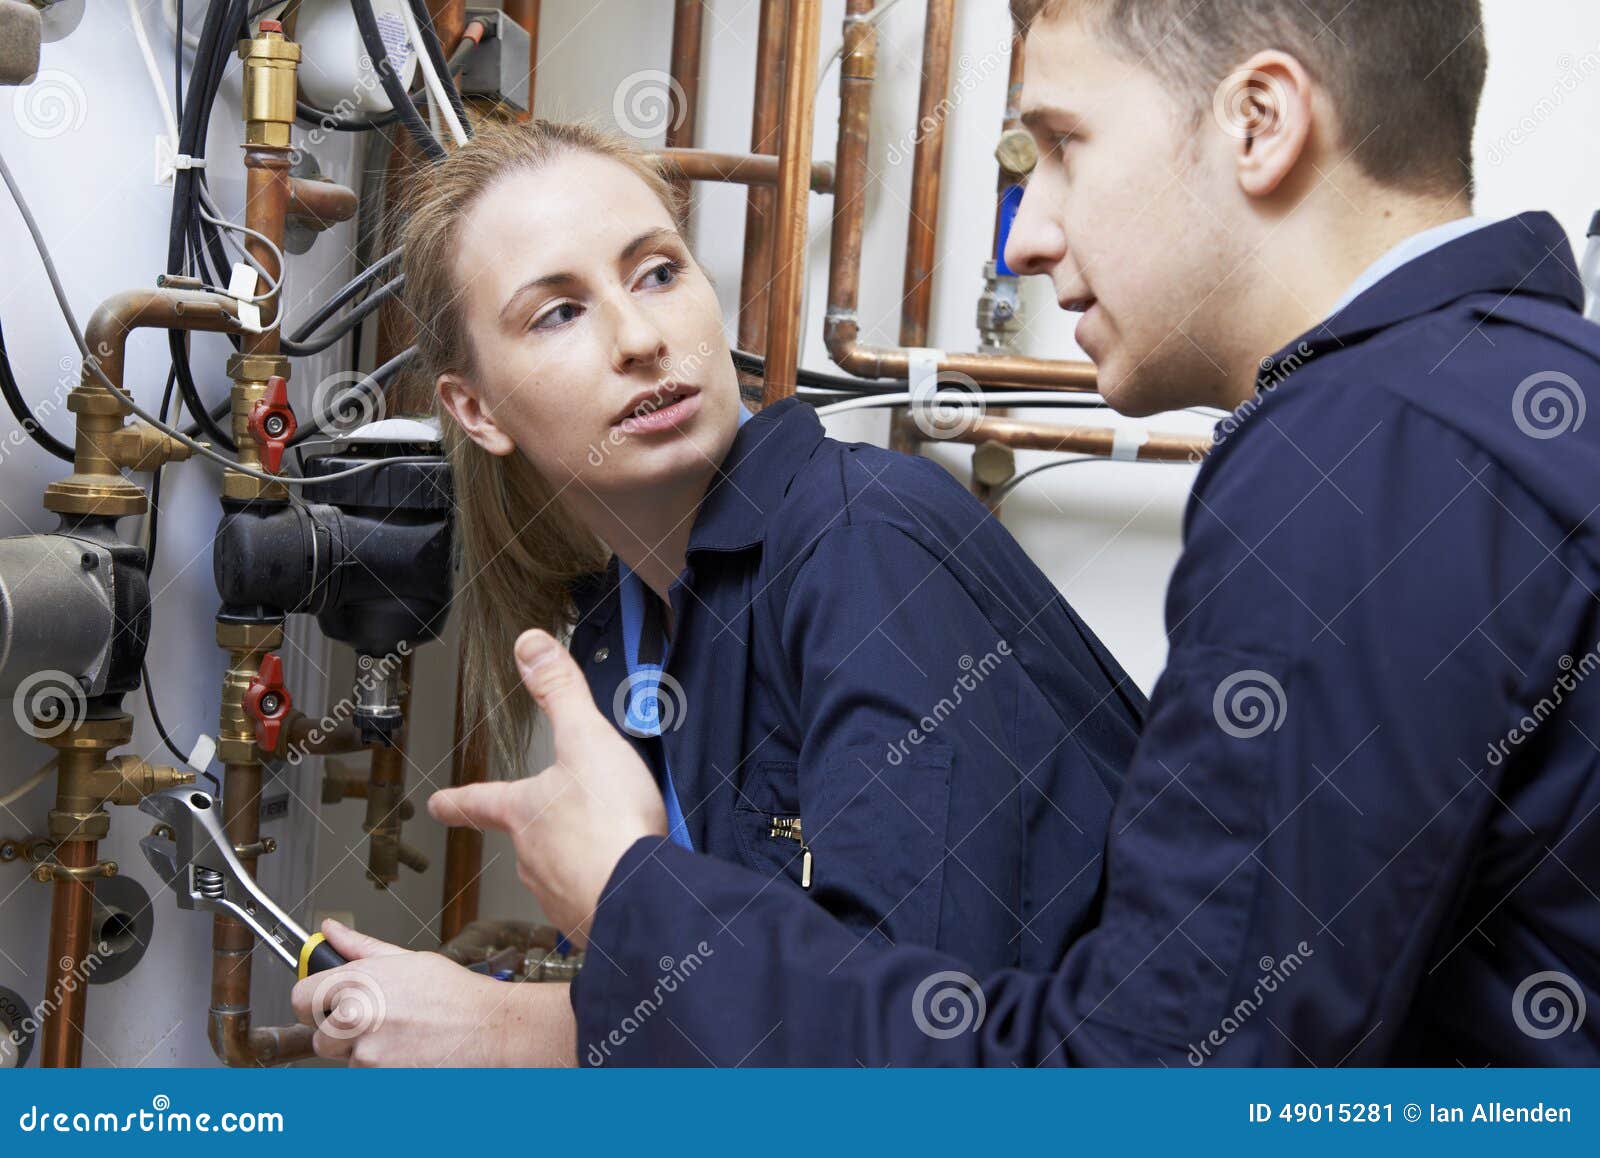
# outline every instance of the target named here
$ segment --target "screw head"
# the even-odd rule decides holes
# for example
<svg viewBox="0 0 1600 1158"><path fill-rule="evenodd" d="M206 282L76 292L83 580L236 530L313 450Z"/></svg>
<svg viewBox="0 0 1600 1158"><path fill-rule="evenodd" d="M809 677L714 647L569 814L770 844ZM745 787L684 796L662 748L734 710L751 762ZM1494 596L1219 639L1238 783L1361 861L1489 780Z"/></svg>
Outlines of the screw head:
<svg viewBox="0 0 1600 1158"><path fill-rule="evenodd" d="M96 569L99 561L98 556L92 552L85 551L80 558L80 564L83 570L88 571Z"/></svg>

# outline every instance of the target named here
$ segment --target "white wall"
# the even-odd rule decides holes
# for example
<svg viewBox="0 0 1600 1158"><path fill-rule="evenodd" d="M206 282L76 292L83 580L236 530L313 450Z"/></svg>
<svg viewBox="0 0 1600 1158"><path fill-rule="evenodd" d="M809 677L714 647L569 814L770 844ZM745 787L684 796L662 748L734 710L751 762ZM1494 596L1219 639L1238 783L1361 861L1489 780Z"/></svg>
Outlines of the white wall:
<svg viewBox="0 0 1600 1158"><path fill-rule="evenodd" d="M44 78L66 103L59 133L35 90L0 90L0 147L30 194L82 319L110 292L151 282L163 262L170 191L150 182L158 116L119 3L96 3L77 31L46 48ZM1600 198L1600 153L1590 143L1600 110L1600 10L1587 0L1544 0L1539 5L1487 0L1492 72L1481 126L1481 212L1551 208L1579 241ZM1066 470L1029 484L1006 505L1007 524L1147 689L1166 658L1161 601L1176 554L1190 468L1106 464ZM949 125L931 343L958 350L975 347L974 310L990 239L995 168L991 153L1004 102L1008 29L1003 0L962 2L955 48L967 75ZM444 835L424 817L407 826L407 838L433 857L434 868L382 893L363 880L362 803L318 807L315 772L307 765L286 784L304 804L273 830L287 850L266 860L264 874L281 899L305 911L350 910L370 932L422 948L434 935ZM152 657L164 719L182 746L215 726L222 657L213 640L209 539L217 518L217 470L190 462L167 472ZM210 921L158 900L156 945L132 976L90 992L88 1064L204 1064ZM664 0L544 0L538 109L545 117L612 116L614 93L626 77L668 67L672 6ZM891 142L908 142L915 117L924 5L904 0L882 24L860 315L866 341L892 343L897 336L910 166L889 164ZM16 214L0 204L0 311L24 391L41 400L75 382L70 344ZM748 148L757 0L709 0L699 144L728 152ZM449 779L454 635L418 653L410 782L419 811L429 786ZM49 890L0 864L0 984L40 1000ZM697 191L696 244L732 315L742 255L743 189L705 185ZM29 445L0 459L0 535L51 527L38 496L62 466ZM298 624L298 646L285 646L295 693L309 705L340 696L354 674L349 656ZM351 236L343 228L291 263L290 318L344 279ZM237 70L224 87L211 138L212 186L230 213L239 211L243 176L236 163ZM806 365L827 368L822 339L829 200L814 197ZM1029 286L1024 353L1076 358L1070 325L1040 286ZM483 914L532 914L503 842L489 841ZM158 401L167 363L159 334L134 339L127 383L150 407ZM153 891L157 886L134 847L148 827L132 810L116 809L105 852ZM1 794L39 764L46 754L0 711ZM258 1021L285 1019L288 972L257 953ZM42 832L51 793L43 788L0 816L0 835ZM200 337L195 359L204 394L215 400L226 387L221 339ZM837 119L836 71L818 102L816 153L831 159ZM315 150L335 179L351 181L352 141L341 137ZM131 750L163 760L141 698L127 701L139 725ZM885 419L855 416L832 424L839 437L883 439ZM141 4L170 82L170 51L155 0ZM337 360L296 365L297 405ZM838 40L843 0L824 3L823 54ZM1145 424L1160 430L1204 431L1203 419L1180 415ZM967 452L941 448L937 457L964 475ZM49 424L60 437L70 430L61 411ZM1045 456L1020 454L1023 469Z"/></svg>

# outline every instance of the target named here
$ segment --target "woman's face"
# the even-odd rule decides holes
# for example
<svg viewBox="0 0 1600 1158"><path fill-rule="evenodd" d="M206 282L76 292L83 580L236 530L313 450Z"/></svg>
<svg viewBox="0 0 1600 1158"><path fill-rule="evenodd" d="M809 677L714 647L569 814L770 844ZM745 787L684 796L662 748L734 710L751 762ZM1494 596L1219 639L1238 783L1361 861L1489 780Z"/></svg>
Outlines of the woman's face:
<svg viewBox="0 0 1600 1158"><path fill-rule="evenodd" d="M642 487L705 485L729 449L738 425L739 391L716 295L674 226L671 215L643 180L620 163L591 154L574 152L538 170L510 173L483 193L462 223L454 277L461 296L474 366L471 376L442 375L440 396L473 440L495 455L521 451L554 489L582 506L612 494L637 494Z"/></svg>

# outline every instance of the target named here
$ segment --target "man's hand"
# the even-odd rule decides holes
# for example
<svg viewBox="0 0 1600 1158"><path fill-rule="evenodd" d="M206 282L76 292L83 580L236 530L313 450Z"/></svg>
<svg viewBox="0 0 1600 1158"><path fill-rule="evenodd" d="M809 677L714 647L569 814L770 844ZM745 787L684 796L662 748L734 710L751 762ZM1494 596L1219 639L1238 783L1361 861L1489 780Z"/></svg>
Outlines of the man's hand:
<svg viewBox="0 0 1600 1158"><path fill-rule="evenodd" d="M487 782L440 790L429 799L429 814L445 824L501 829L513 837L520 879L534 893L547 919L579 944L586 944L590 922L604 887L625 851L640 838L668 833L662 793L636 752L597 708L583 674L569 653L544 631L529 630L517 639L516 658L524 684L552 723L556 762L535 776L511 782Z"/></svg>
<svg viewBox="0 0 1600 1158"><path fill-rule="evenodd" d="M436 953L410 951L347 928L332 919L324 921L322 933L350 964L309 976L295 985L291 999L299 1021L317 1027L312 1046L319 1057L346 1060L353 1066L482 1067L486 1066L576 1065L575 1028L566 984L511 983L480 976Z"/></svg>

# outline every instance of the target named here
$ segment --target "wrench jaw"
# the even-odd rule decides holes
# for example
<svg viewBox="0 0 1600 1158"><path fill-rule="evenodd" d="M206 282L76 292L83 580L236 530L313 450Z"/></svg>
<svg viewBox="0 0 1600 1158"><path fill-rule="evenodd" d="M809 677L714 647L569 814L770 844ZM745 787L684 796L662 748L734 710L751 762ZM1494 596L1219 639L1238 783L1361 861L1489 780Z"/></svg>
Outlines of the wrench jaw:
<svg viewBox="0 0 1600 1158"><path fill-rule="evenodd" d="M170 840L156 832L139 842L150 865L175 892L179 908L223 913L250 927L275 954L293 969L298 967L297 949L309 936L263 892L238 859L221 823L219 811L210 795L187 786L150 794L141 801L138 808L155 817L173 835Z"/></svg>

